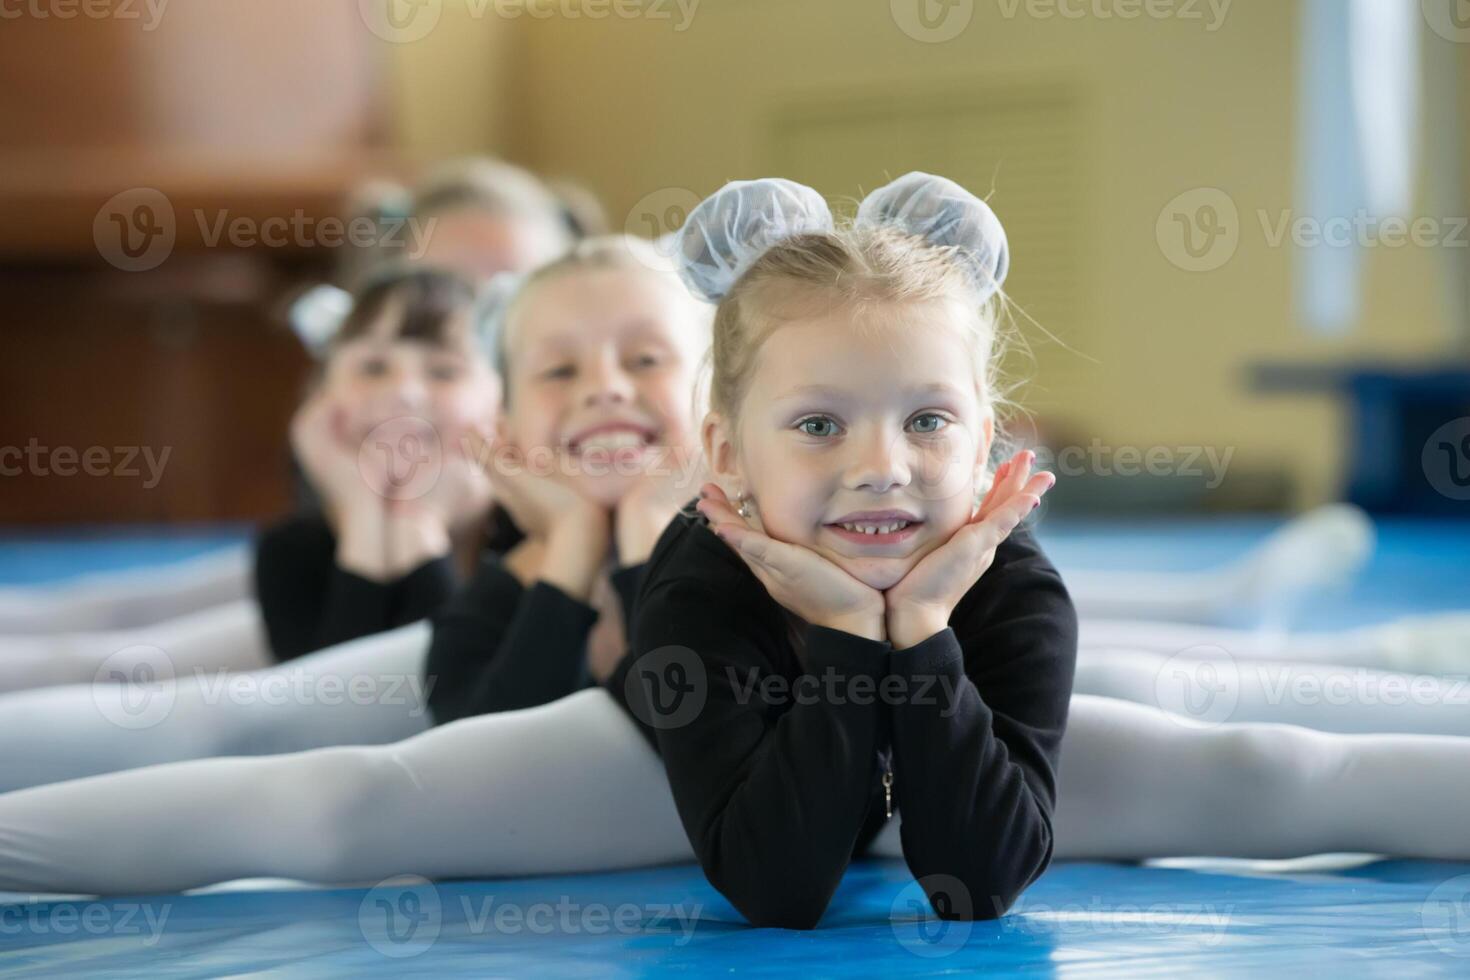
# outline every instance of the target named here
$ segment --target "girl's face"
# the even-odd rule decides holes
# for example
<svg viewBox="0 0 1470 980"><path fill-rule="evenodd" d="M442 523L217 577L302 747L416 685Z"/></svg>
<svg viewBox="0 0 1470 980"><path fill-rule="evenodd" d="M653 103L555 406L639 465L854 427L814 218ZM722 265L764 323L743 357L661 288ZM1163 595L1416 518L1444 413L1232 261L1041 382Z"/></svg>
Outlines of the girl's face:
<svg viewBox="0 0 1470 980"><path fill-rule="evenodd" d="M554 478L570 483L579 493L606 506L614 506L650 464L681 474L699 453L691 405L700 357L707 339L691 315L690 301L678 285L652 272L625 268L568 270L535 284L517 303L505 341L508 381L504 422L509 440L528 454L528 467L554 462Z"/></svg>
<svg viewBox="0 0 1470 980"><path fill-rule="evenodd" d="M727 424L715 414L705 423L706 448L724 488L751 496L757 523L772 537L812 549L874 589L894 586L922 557L948 540L972 514L975 490L987 461L994 416L982 403L971 348L956 319L964 313L950 302L923 303L881 304L859 313L843 307L780 323L760 346L740 413L737 439L729 440Z"/></svg>
<svg viewBox="0 0 1470 980"><path fill-rule="evenodd" d="M546 263L557 257L566 247L566 234L549 220L494 214L479 208L466 207L430 215L418 224L425 241L419 244L420 258L427 263L454 271L475 281L484 281L503 271L522 272Z"/></svg>
<svg viewBox="0 0 1470 980"><path fill-rule="evenodd" d="M494 426L500 395L500 382L484 356L467 340L445 344L400 338L396 333L402 310L397 302L389 302L378 319L358 336L335 347L325 367L324 392L342 408L348 438L360 439L385 422L408 417L425 419L433 424L446 444L455 444L468 429ZM469 312L462 311L446 327L446 336L468 338Z"/></svg>

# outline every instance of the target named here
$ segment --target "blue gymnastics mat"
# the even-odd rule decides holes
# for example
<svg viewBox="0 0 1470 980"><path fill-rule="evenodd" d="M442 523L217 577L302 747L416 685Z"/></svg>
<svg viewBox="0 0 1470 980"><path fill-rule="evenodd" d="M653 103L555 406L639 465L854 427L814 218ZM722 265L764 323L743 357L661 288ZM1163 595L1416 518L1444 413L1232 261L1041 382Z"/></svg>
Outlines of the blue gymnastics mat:
<svg viewBox="0 0 1470 980"><path fill-rule="evenodd" d="M616 874L432 883L409 878L356 889L313 889L282 882L247 882L183 896L145 896L93 901L28 901L30 896L0 896L0 976L253 977L581 976L721 973L845 975L986 973L990 975L1142 976L1470 976L1470 864L1326 856L1294 862L1168 861L1142 866L1075 863L1055 864L1002 920L943 923L931 917L919 888L900 861L861 862L851 869L819 929L806 933L751 929L691 865ZM1378 550L1360 582L1303 610L1298 626L1339 628L1408 613L1465 608L1470 522L1380 522ZM1204 567L1240 554L1276 523L1270 520L1132 523L1048 522L1040 535L1061 567L1180 569ZM121 554L106 538L57 543L52 571L71 560L82 571L98 553ZM134 539L123 550L140 562L181 557L174 541L154 552ZM0 538L0 566L12 563L37 541ZM26 581L13 567L0 581Z"/></svg>
<svg viewBox="0 0 1470 980"><path fill-rule="evenodd" d="M368 890L258 891L10 906L1 918L8 951L0 956L0 976L105 976L113 978L535 976L576 977L803 973L818 976L935 975L980 972L990 976L1307 976L1464 977L1470 970L1470 931L1464 917L1470 865L1382 860L1335 873L1236 873L1079 863L1058 865L1036 882L1009 916L991 921L943 922L926 915L922 894L900 861L863 862L851 868L819 928L808 933L749 928L692 866L613 874L478 882L389 882Z"/></svg>

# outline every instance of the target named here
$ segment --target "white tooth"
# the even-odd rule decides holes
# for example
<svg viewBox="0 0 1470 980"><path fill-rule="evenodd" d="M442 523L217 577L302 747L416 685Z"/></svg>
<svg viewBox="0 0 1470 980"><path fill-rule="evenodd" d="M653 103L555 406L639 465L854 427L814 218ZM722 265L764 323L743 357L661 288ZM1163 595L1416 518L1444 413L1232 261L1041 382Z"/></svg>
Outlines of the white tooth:
<svg viewBox="0 0 1470 980"><path fill-rule="evenodd" d="M620 449L641 446L643 442L642 436L634 432L623 430L616 430L593 434L581 443L582 448L595 447L613 451Z"/></svg>
<svg viewBox="0 0 1470 980"><path fill-rule="evenodd" d="M879 533L884 534L890 533L896 525L890 524L885 524L880 527Z"/></svg>
<svg viewBox="0 0 1470 980"><path fill-rule="evenodd" d="M878 533L875 527L870 525L865 528L865 533L870 535Z"/></svg>

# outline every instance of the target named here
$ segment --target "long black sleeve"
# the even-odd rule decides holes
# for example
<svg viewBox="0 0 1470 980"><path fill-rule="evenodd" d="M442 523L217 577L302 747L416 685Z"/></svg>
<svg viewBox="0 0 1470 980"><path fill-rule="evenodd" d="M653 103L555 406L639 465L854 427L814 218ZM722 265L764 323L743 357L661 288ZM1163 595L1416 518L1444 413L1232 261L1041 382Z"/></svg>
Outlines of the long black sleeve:
<svg viewBox="0 0 1470 980"><path fill-rule="evenodd" d="M1076 614L1060 578L1026 533L1018 535L955 610L950 627L890 657L891 672L913 696L898 699L892 706L892 740L895 802L902 815L901 836L905 858L916 879L930 887L930 900L941 916L989 919L1002 915L1049 864L1053 852L1052 817L1056 799L1056 771L1069 703L1077 638ZM968 894L952 895L955 879Z"/></svg>
<svg viewBox="0 0 1470 980"><path fill-rule="evenodd" d="M526 588L495 557L486 557L470 583L434 616L433 636L425 668L430 707L438 725L462 718L544 704L574 692L587 684L585 668L586 642L598 615L593 607L571 597L554 585L539 581ZM617 570L610 576L627 618L631 616L643 565Z"/></svg>
<svg viewBox="0 0 1470 980"><path fill-rule="evenodd" d="M336 539L325 519L318 512L296 515L264 531L257 539L255 553L255 589L274 656L281 662L339 643L402 626L429 616L452 595L458 581L450 555L430 560L391 582L376 582L340 568L336 563Z"/></svg>
<svg viewBox="0 0 1470 980"><path fill-rule="evenodd" d="M1050 859L1056 763L1075 657L1075 615L1054 571L1024 531L1002 545L991 568L961 601L947 629L907 650L821 627L805 626L799 654L783 610L699 516L685 514L669 526L649 562L628 656L610 684L662 754L682 821L708 879L754 924L808 929L820 919L852 856L870 843L883 818L882 767L892 765L896 809L902 810L904 851L916 877L947 875L962 882L974 901L957 906L930 890L939 913L987 918L999 915ZM665 694L674 682L703 704L693 711L660 709L657 685L672 656L684 660L678 673L662 676Z"/></svg>

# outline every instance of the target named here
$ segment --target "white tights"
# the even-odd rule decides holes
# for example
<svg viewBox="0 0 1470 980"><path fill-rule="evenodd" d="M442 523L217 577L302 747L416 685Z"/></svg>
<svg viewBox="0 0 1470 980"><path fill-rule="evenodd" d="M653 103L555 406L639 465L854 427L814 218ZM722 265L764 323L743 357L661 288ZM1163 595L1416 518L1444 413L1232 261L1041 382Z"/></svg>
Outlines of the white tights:
<svg viewBox="0 0 1470 980"><path fill-rule="evenodd" d="M426 621L346 643L281 664L243 673L194 665L170 678L169 664L147 647L138 651L134 663L108 663L130 682L103 681L0 695L0 792L152 764L227 755L263 755L334 745L377 744L396 741L423 732L430 725L422 672L431 632Z"/></svg>
<svg viewBox="0 0 1470 980"><path fill-rule="evenodd" d="M192 674L199 669L206 672L252 670L270 666L273 661L258 604L252 598L242 598L154 624L118 630L65 632L7 637L0 641L0 693L73 684L106 683L134 676L129 666L141 659L151 659L176 676Z"/></svg>
<svg viewBox="0 0 1470 980"><path fill-rule="evenodd" d="M60 583L0 588L0 637L61 632L124 630L152 624L248 597L251 593L252 557L250 547L242 545L219 549L200 556L156 568L123 570L88 574Z"/></svg>
<svg viewBox="0 0 1470 980"><path fill-rule="evenodd" d="M327 748L262 758L214 759L151 767L0 795L0 891L106 894L174 891L242 877L288 877L328 883L363 883L406 872L431 877L489 877L615 870L692 859L658 757L606 692L592 689L534 709L467 719L385 746ZM1137 704L1082 695L1074 697L1061 759L1056 858L1130 859L1192 855L1273 858L1331 851L1359 851L1441 859L1469 859L1470 739L1420 735L1337 735L1277 724L1202 727ZM899 854L895 820L877 839L876 854Z"/></svg>

